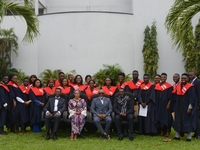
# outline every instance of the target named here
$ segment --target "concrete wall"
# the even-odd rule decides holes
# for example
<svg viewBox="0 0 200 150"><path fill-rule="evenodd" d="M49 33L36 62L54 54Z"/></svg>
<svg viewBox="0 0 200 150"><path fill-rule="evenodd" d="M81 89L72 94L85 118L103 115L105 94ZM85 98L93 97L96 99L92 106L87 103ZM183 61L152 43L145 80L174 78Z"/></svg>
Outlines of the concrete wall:
<svg viewBox="0 0 200 150"><path fill-rule="evenodd" d="M40 31L41 35L35 44L31 45L22 45L21 40L25 32L26 27L21 19L16 20L8 16L4 22L3 26L7 28L15 25L16 34L20 37L19 41L20 43L19 54L18 58L13 55L13 67L21 69L28 74L40 74L45 68L54 69L61 69L64 71L69 71L75 69L77 73L84 76L87 74L93 74L102 68L102 64L109 64L111 65L116 63L120 64L126 73L130 73L135 69L139 70L141 79L143 72L143 61L142 50L144 37L143 33L146 26L147 25L151 26L153 20L157 21L158 42L159 56L160 54L158 73L167 72L170 83L172 80L172 75L176 72L180 73L184 72L184 64L182 61L182 55L174 49L172 49L171 41L169 35L167 35L164 25L165 18L174 0L135 0L131 1L120 1L125 3L121 8L124 12L133 12L134 15L112 13L117 10L116 3L112 5L111 1L107 1L110 8L111 13L84 12L80 13L65 13L39 16L40 24ZM55 12L63 11L63 8L59 2L54 0L50 0L45 2L48 7L47 12L52 13L53 11L53 6ZM95 10L97 10L102 6L106 6L105 0L100 5L96 5L101 1L89 0L90 4L94 1L96 6L100 6ZM77 1L73 1L67 0L62 6L70 6L74 5ZM85 4L87 0L83 0L81 4ZM128 2L132 2L130 6L128 8ZM198 20L193 20L195 25Z"/></svg>

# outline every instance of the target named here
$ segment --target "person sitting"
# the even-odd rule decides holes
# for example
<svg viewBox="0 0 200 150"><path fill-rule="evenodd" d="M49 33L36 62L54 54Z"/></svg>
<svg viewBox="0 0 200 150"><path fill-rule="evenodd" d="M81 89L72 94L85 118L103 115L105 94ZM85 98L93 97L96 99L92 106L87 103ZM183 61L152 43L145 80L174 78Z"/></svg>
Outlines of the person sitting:
<svg viewBox="0 0 200 150"><path fill-rule="evenodd" d="M101 88L98 93L99 95L99 97L93 99L90 110L93 115L93 119L96 126L100 131L103 138L108 139L110 139L110 136L108 134L108 130L110 129L112 122L111 116L110 115L112 112L112 107L111 100L108 98L104 97L104 92ZM104 130L100 122L101 120L105 120L106 122L105 128Z"/></svg>
<svg viewBox="0 0 200 150"><path fill-rule="evenodd" d="M80 97L81 92L79 90L75 90L74 93L74 98L69 100L68 104L68 108L69 112L70 113L69 118L71 118L71 134L70 139L73 140L77 140L77 134L79 134L79 136L84 126L85 122L85 118L87 114L86 111L87 113L87 105L85 100L81 98Z"/></svg>
<svg viewBox="0 0 200 150"><path fill-rule="evenodd" d="M115 98L114 103L113 109L115 113L115 123L119 137L118 140L123 140L123 135L121 129L121 121L125 119L128 121L129 131L129 140L132 141L133 141L134 137L133 136L134 117L134 110L133 108L134 102L133 100L128 97L130 96L125 95L124 90L122 87L120 90L119 88L119 95Z"/></svg>
<svg viewBox="0 0 200 150"><path fill-rule="evenodd" d="M47 134L46 136L46 140L49 140L50 138L50 132L51 124L51 120L54 119L53 132L53 140L57 140L57 132L62 114L66 109L65 99L64 101L64 99L60 97L61 91L61 89L60 88L56 88L55 91L55 97L50 98L46 105L45 106L43 110L45 111L45 121Z"/></svg>

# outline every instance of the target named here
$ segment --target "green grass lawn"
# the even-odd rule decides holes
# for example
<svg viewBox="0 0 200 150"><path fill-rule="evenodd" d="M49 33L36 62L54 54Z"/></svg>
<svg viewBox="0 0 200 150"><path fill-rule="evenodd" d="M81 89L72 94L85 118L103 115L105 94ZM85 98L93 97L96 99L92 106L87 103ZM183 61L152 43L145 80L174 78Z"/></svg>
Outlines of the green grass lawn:
<svg viewBox="0 0 200 150"><path fill-rule="evenodd" d="M135 150L133 149L142 150L148 149L161 150L161 149L168 150L177 150L181 149L184 150L188 150L190 149L195 150L200 149L200 140L196 140L194 139L190 142L186 142L185 140L185 136L183 140L179 141L172 140L171 142L163 142L164 137L158 136L153 136L155 137L149 136L139 135L135 134L135 138L133 142L129 141L128 137L124 137L124 141L118 141L117 139L117 135L112 135L111 139L109 140L100 139L98 135L100 134L96 133L82 133L86 136L84 140L84 138L80 138L76 141L71 141L69 138L69 133L62 133L63 135L58 136L58 140L54 141L51 139L47 141L46 141L44 136L45 132L45 130L43 127L43 132L38 134L30 132L30 131L26 134L18 133L20 134L14 134L9 132L9 135L6 136L0 135L0 149L3 150L23 149L28 150L64 150L64 149L69 150L105 150L103 149L110 150ZM171 136L172 139L174 136L174 131L172 131Z"/></svg>

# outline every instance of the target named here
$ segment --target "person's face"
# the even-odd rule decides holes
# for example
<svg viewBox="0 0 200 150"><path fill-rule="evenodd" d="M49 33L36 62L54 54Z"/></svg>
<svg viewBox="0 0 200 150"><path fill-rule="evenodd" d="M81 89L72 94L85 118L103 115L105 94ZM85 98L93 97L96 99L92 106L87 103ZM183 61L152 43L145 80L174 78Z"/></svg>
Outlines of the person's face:
<svg viewBox="0 0 200 150"><path fill-rule="evenodd" d="M133 72L132 75L133 79L138 79L139 74L137 73L139 72Z"/></svg>
<svg viewBox="0 0 200 150"><path fill-rule="evenodd" d="M11 80L13 81L11 82L17 83L17 78L18 80L17 76L13 76Z"/></svg>
<svg viewBox="0 0 200 150"><path fill-rule="evenodd" d="M124 77L121 75L119 75L118 78L119 82L123 82L124 81Z"/></svg>
<svg viewBox="0 0 200 150"><path fill-rule="evenodd" d="M181 79L182 83L185 84L189 82L189 78L187 76L183 75L182 74Z"/></svg>
<svg viewBox="0 0 200 150"><path fill-rule="evenodd" d="M63 86L66 86L67 84L67 79L64 79L62 82Z"/></svg>
<svg viewBox="0 0 200 150"><path fill-rule="evenodd" d="M189 72L189 79L192 80L196 77L194 72Z"/></svg>
<svg viewBox="0 0 200 150"><path fill-rule="evenodd" d="M29 82L29 79L24 79L23 84L25 85L23 86L28 86Z"/></svg>
<svg viewBox="0 0 200 150"><path fill-rule="evenodd" d="M60 74L59 77L60 81L61 80L66 76L64 74Z"/></svg>
<svg viewBox="0 0 200 150"><path fill-rule="evenodd" d="M48 85L49 87L53 87L54 85L54 81L52 80L50 80Z"/></svg>
<svg viewBox="0 0 200 150"><path fill-rule="evenodd" d="M149 77L147 76L145 76L143 77L144 83L148 83L149 81Z"/></svg>
<svg viewBox="0 0 200 150"><path fill-rule="evenodd" d="M35 77L31 77L31 81L32 83L37 79Z"/></svg>
<svg viewBox="0 0 200 150"><path fill-rule="evenodd" d="M8 82L8 76L4 76L2 80L3 83L7 84Z"/></svg>
<svg viewBox="0 0 200 150"><path fill-rule="evenodd" d="M179 82L180 79L178 75L175 74L173 77L173 81L176 83Z"/></svg>
<svg viewBox="0 0 200 150"><path fill-rule="evenodd" d="M167 78L167 76L165 75L161 75L161 81L162 83L166 82Z"/></svg>
<svg viewBox="0 0 200 150"><path fill-rule="evenodd" d="M106 78L105 82L107 86L111 85L111 79L110 78Z"/></svg>
<svg viewBox="0 0 200 150"><path fill-rule="evenodd" d="M76 81L77 83L81 83L81 77L79 76L77 76Z"/></svg>
<svg viewBox="0 0 200 150"><path fill-rule="evenodd" d="M99 97L103 97L104 93L104 91L103 90L99 90L98 95L99 93Z"/></svg>
<svg viewBox="0 0 200 150"><path fill-rule="evenodd" d="M155 76L154 78L154 82L157 84L158 83L160 83L160 77L159 76Z"/></svg>
<svg viewBox="0 0 200 150"><path fill-rule="evenodd" d="M89 82L89 86L93 88L94 87L94 83L95 82L91 81Z"/></svg>
<svg viewBox="0 0 200 150"><path fill-rule="evenodd" d="M80 94L77 90L74 94L75 99L76 98L80 98Z"/></svg>
<svg viewBox="0 0 200 150"><path fill-rule="evenodd" d="M73 74L68 74L68 78L71 82L74 78Z"/></svg>
<svg viewBox="0 0 200 150"><path fill-rule="evenodd" d="M61 93L61 90L60 89L56 89L55 92L56 97L59 97Z"/></svg>
<svg viewBox="0 0 200 150"><path fill-rule="evenodd" d="M86 79L86 83L88 83L91 79L92 78L88 76Z"/></svg>
<svg viewBox="0 0 200 150"><path fill-rule="evenodd" d="M35 86L38 87L40 87L41 84L39 80L35 82Z"/></svg>
<svg viewBox="0 0 200 150"><path fill-rule="evenodd" d="M125 90L121 89L119 91L119 95L122 99L124 96L124 91Z"/></svg>

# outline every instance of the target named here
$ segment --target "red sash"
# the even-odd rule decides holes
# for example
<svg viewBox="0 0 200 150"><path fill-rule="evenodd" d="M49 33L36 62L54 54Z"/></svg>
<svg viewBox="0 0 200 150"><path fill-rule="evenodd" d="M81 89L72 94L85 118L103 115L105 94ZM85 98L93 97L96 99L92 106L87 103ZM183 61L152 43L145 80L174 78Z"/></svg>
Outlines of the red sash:
<svg viewBox="0 0 200 150"><path fill-rule="evenodd" d="M72 83L69 79L68 81L68 85L73 87L74 86L73 81Z"/></svg>
<svg viewBox="0 0 200 150"><path fill-rule="evenodd" d="M36 96L43 96L44 94L44 92L42 88L33 87L31 88L33 92L35 95Z"/></svg>
<svg viewBox="0 0 200 150"><path fill-rule="evenodd" d="M73 90L80 90L82 92L89 86L85 84L79 86L77 85L75 85L71 86L75 89Z"/></svg>
<svg viewBox="0 0 200 150"><path fill-rule="evenodd" d="M108 87L107 86L103 86L102 88L105 94L110 95L108 96L113 96L113 95L115 92L117 88L118 87L112 86L108 89Z"/></svg>
<svg viewBox="0 0 200 150"><path fill-rule="evenodd" d="M161 84L156 84L155 86L155 90L160 91L164 91L173 86L167 82L163 83L165 84L159 85Z"/></svg>
<svg viewBox="0 0 200 150"><path fill-rule="evenodd" d="M179 95L184 95L190 87L194 86L193 85L189 83L186 84L186 85L181 88L181 84L178 84L177 89L177 90L176 94Z"/></svg>
<svg viewBox="0 0 200 150"><path fill-rule="evenodd" d="M19 86L20 90L25 94L29 94L30 89L30 85L28 85L27 89L24 85L20 85L22 86Z"/></svg>
<svg viewBox="0 0 200 150"><path fill-rule="evenodd" d="M44 88L42 89L45 90L46 93L49 94L54 94L55 92L56 87L55 89L55 87L49 88L51 87L47 86Z"/></svg>
<svg viewBox="0 0 200 150"><path fill-rule="evenodd" d="M65 87L58 86L60 87L57 87L61 89L63 94L70 94L70 87L69 86Z"/></svg>
<svg viewBox="0 0 200 150"><path fill-rule="evenodd" d="M89 86L85 91L89 101L90 100L91 100L92 95L97 94L98 94L98 89L96 88L94 88L92 92Z"/></svg>
<svg viewBox="0 0 200 150"><path fill-rule="evenodd" d="M14 86L12 87L19 88L19 86L15 83L14 83L11 81L9 81L7 85Z"/></svg>
<svg viewBox="0 0 200 150"><path fill-rule="evenodd" d="M178 85L182 82L178 82L177 85L175 82L173 85L173 89L172 94L176 94Z"/></svg>
<svg viewBox="0 0 200 150"><path fill-rule="evenodd" d="M148 82L147 84L144 83L140 86L141 90L147 90L154 84L152 82Z"/></svg>
<svg viewBox="0 0 200 150"><path fill-rule="evenodd" d="M118 91L120 88L124 88L123 89L128 85L127 82L123 82L120 86L120 83L117 84Z"/></svg>
<svg viewBox="0 0 200 150"><path fill-rule="evenodd" d="M1 84L0 85L1 86L8 92L10 92L9 87L8 89L7 85Z"/></svg>
<svg viewBox="0 0 200 150"><path fill-rule="evenodd" d="M132 90L139 89L139 88L143 82L142 80L138 80L136 84L134 84L134 82L132 80L127 83L130 89Z"/></svg>
<svg viewBox="0 0 200 150"><path fill-rule="evenodd" d="M60 85L60 83L58 79L55 81L55 87L59 87Z"/></svg>

